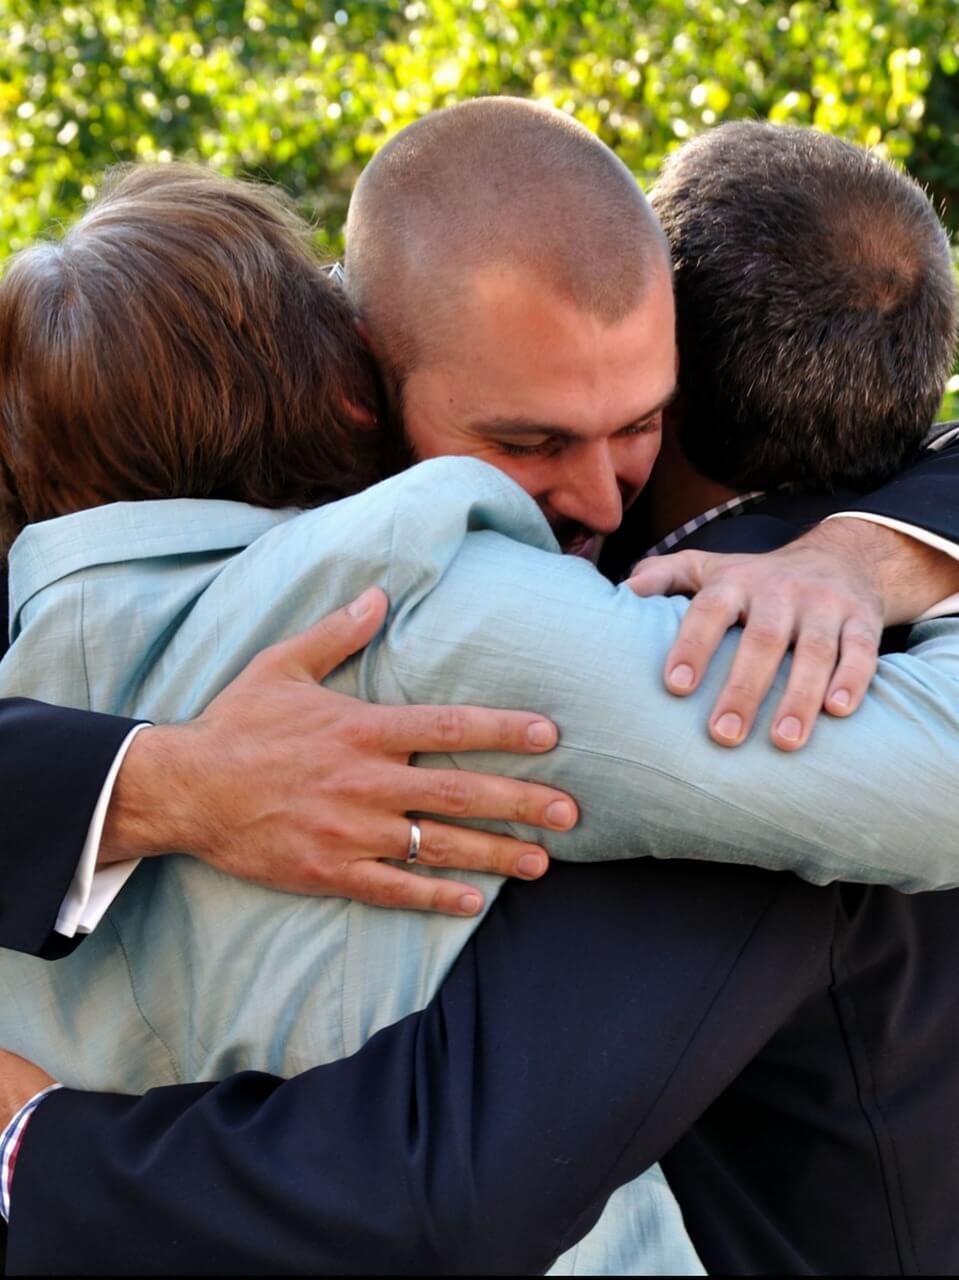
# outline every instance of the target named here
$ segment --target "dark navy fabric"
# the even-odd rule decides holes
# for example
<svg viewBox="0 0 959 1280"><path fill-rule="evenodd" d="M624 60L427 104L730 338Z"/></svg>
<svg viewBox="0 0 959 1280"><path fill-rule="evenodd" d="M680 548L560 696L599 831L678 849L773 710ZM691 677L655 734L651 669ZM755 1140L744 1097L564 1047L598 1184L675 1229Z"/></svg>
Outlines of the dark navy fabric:
<svg viewBox="0 0 959 1280"><path fill-rule="evenodd" d="M824 978L835 907L835 891L812 888L789 875L713 865L641 861L587 865L556 864L540 884L508 883L429 1008L383 1031L352 1057L287 1081L248 1072L216 1085L183 1085L154 1090L141 1099L59 1092L40 1105L27 1130L14 1181L8 1259L11 1274L524 1274L541 1272L593 1224L613 1188L637 1175L671 1145Z"/></svg>
<svg viewBox="0 0 959 1280"><path fill-rule="evenodd" d="M662 1162L704 1266L715 1274L959 1274L959 1221L954 1209L959 1191L959 996L953 976L959 964L959 891L906 895L884 887L843 885L830 952L828 982L814 988L800 1008ZM775 524L798 531L806 523L801 500L773 498L754 513L722 523L723 551L766 550ZM909 628L887 632L885 651L903 647ZM821 499L807 508L821 518Z"/></svg>
<svg viewBox="0 0 959 1280"><path fill-rule="evenodd" d="M959 948L959 900L954 893L908 898L883 889L813 889L788 876L704 864L641 862L554 867L540 884L508 884L430 1007L384 1031L353 1057L284 1081L248 1072L216 1085L182 1085L134 1099L63 1091L46 1100L32 1121L18 1161L8 1255L9 1273L331 1273L515 1274L540 1272L594 1222L611 1190L662 1156L704 1262L714 1272L808 1274L959 1273L959 1243L950 1212L957 1186L955 962ZM10 706L0 705L0 785L34 788L20 857L0 864L0 895L26 915L42 899L51 920L63 894L54 879L52 801L89 749L89 716L69 724L70 737L51 758L30 736L10 739ZM959 502L941 496L959 477L959 449L931 456L864 506L959 540ZM722 523L750 551L749 520L767 546L783 513L761 512ZM88 820L108 764L84 791ZM86 830L73 805L73 835Z"/></svg>
<svg viewBox="0 0 959 1280"><path fill-rule="evenodd" d="M78 940L68 940L52 932L59 909L74 876L99 793L120 746L136 722L87 712L53 707L28 699L0 699L0 794L3 798L0 825L0 947L56 958L72 950ZM0 560L0 658L8 646L8 601L6 568Z"/></svg>

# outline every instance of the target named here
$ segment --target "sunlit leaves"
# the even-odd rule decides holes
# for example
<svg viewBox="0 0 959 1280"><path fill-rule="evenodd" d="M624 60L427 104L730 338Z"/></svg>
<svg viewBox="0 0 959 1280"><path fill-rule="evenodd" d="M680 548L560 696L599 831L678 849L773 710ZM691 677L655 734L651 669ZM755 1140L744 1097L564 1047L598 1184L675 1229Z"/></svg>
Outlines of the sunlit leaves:
<svg viewBox="0 0 959 1280"><path fill-rule="evenodd" d="M291 190L316 220L319 239L337 251L349 191L363 165L385 138L425 112L477 93L512 93L536 98L573 113L614 147L643 183L651 182L665 153L719 120L745 116L816 125L902 158L947 203L959 188L959 4L954 0L529 0L168 0L0 0L0 258L82 208L107 165L129 159L198 158L228 172L271 176Z"/></svg>

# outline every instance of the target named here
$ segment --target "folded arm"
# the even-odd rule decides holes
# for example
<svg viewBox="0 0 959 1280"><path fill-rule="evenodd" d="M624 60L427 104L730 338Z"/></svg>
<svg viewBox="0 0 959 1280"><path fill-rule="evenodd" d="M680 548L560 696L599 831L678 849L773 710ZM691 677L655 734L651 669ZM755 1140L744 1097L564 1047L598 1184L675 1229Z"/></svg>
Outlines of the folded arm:
<svg viewBox="0 0 959 1280"><path fill-rule="evenodd" d="M910 653L882 658L870 693L854 718L827 721L804 753L787 756L758 734L733 754L712 743L689 706L667 694L658 675L687 607L685 600L638 599L626 588L613 588L588 565L535 550L486 530L466 533L453 560L440 572L408 555L392 567L388 586L395 617L379 647L367 693L384 702L430 698L538 705L560 726L560 746L548 757L522 761L525 776L546 782L562 781L578 798L582 819L578 829L551 839L553 856L578 860L643 855L743 862L795 872L816 883L837 878L885 883L913 891L959 884L959 865L949 804L959 763L959 622L947 618L918 627ZM725 640L696 697L706 707L714 701L737 644L736 631ZM405 507L400 513L395 545L416 547L418 513ZM777 677L759 717L765 726L789 676L786 667ZM498 755L484 762L493 771L511 767Z"/></svg>

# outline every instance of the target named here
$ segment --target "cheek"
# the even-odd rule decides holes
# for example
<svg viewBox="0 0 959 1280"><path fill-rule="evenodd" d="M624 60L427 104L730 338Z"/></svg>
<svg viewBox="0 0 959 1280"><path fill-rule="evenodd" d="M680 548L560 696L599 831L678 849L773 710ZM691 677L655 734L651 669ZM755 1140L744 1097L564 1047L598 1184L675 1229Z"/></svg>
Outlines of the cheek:
<svg viewBox="0 0 959 1280"><path fill-rule="evenodd" d="M640 436L621 442L622 446L616 469L619 480L630 489L637 492L643 488L647 482L660 450L661 434L657 432L652 434Z"/></svg>
<svg viewBox="0 0 959 1280"><path fill-rule="evenodd" d="M478 453L477 455L506 474L534 499L543 499L554 485L555 477L552 473L549 460L538 458L512 458L491 448L487 453Z"/></svg>

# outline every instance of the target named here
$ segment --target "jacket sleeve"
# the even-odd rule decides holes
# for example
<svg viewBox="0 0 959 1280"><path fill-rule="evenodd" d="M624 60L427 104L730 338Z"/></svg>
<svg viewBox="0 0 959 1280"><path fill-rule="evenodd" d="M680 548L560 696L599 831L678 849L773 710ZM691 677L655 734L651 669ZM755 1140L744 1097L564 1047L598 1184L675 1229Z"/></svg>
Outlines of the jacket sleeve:
<svg viewBox="0 0 959 1280"><path fill-rule="evenodd" d="M959 543L959 435L948 432L932 442L916 462L880 489L848 503L845 509L881 516L914 525L949 541Z"/></svg>
<svg viewBox="0 0 959 1280"><path fill-rule="evenodd" d="M116 753L136 722L90 712L55 707L25 699L0 699L0 793L4 798L0 840L0 947L55 958L70 951L80 939L64 939L53 933L58 911L74 876L96 803Z"/></svg>

